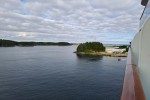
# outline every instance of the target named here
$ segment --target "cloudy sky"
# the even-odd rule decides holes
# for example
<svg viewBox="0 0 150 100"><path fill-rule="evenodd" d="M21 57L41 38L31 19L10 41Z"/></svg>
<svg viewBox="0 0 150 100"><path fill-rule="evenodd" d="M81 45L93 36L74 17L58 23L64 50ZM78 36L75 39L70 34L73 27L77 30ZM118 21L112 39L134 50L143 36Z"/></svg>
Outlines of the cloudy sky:
<svg viewBox="0 0 150 100"><path fill-rule="evenodd" d="M138 31L139 25L139 19L144 8L140 4L141 0L0 0L0 38L13 40L20 41L52 41L56 42L59 41L76 42L78 43L88 41L99 41L105 43L121 44L125 44L132 40L134 36Z"/></svg>

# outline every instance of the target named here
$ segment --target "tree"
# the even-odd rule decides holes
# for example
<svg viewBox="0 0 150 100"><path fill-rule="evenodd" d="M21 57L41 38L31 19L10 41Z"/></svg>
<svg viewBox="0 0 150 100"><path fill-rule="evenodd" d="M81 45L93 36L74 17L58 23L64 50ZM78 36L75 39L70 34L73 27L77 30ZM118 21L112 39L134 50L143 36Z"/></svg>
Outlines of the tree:
<svg viewBox="0 0 150 100"><path fill-rule="evenodd" d="M98 42L88 42L84 43L79 44L78 48L77 46L77 52L92 52L90 51L100 52L105 51L105 48L102 43Z"/></svg>

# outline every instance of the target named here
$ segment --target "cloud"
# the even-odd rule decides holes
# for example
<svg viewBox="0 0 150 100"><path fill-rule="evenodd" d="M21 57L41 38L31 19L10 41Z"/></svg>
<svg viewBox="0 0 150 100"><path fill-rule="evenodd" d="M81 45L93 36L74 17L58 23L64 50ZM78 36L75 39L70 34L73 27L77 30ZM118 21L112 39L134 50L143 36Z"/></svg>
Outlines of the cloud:
<svg viewBox="0 0 150 100"><path fill-rule="evenodd" d="M0 38L12 39L19 41L61 41L76 42L95 41L99 41L105 43L127 43L132 40L133 36L138 32L139 19L142 12L143 8L140 4L140 0L125 0L127 1L121 0L83 0L19 0L4 0L0 2Z"/></svg>

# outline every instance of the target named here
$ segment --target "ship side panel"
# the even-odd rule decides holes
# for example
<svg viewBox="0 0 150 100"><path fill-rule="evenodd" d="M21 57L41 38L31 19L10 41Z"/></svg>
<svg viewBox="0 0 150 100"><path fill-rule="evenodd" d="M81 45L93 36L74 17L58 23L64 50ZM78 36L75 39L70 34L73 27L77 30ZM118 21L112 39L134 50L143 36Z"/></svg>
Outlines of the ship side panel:
<svg viewBox="0 0 150 100"><path fill-rule="evenodd" d="M139 66L138 64L139 68L139 73L143 88L144 88L144 90L147 100L150 100L150 18L148 18L148 19L143 26L141 30L141 36L139 41L140 41L139 57Z"/></svg>
<svg viewBox="0 0 150 100"><path fill-rule="evenodd" d="M140 45L139 41L140 43L139 39L140 41L141 32L140 32L138 33L137 33L132 42L130 43L132 43L131 46L133 52L134 62L136 65L137 66L138 66L139 56L139 50L140 52L139 48L140 49L139 43Z"/></svg>

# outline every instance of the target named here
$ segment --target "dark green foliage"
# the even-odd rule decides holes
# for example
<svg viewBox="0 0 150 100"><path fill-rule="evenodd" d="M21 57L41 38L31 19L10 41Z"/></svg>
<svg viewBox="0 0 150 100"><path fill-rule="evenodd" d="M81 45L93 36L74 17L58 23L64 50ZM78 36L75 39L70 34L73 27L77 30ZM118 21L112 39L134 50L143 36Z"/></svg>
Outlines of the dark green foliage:
<svg viewBox="0 0 150 100"><path fill-rule="evenodd" d="M121 45L123 46L118 46L120 50L121 49L126 49L126 52L128 52L129 46L125 45Z"/></svg>
<svg viewBox="0 0 150 100"><path fill-rule="evenodd" d="M123 46L119 46L118 45L119 49L123 49L129 47L126 45L121 45Z"/></svg>
<svg viewBox="0 0 150 100"><path fill-rule="evenodd" d="M66 42L56 42L58 43L52 42L35 42L35 45L42 45L40 46L44 45L42 46L46 45L45 46L53 45L56 46L54 45L63 46L68 46L73 44Z"/></svg>
<svg viewBox="0 0 150 100"><path fill-rule="evenodd" d="M129 48L130 47L126 47L126 52L128 52Z"/></svg>
<svg viewBox="0 0 150 100"><path fill-rule="evenodd" d="M58 42L57 45L61 46L68 45L73 45L67 42Z"/></svg>
<svg viewBox="0 0 150 100"><path fill-rule="evenodd" d="M81 43L77 48L77 52L89 52L93 51L98 52L105 51L105 48L102 43L98 42L87 42L85 43Z"/></svg>
<svg viewBox="0 0 150 100"><path fill-rule="evenodd" d="M35 46L35 42L18 42L17 41L16 46Z"/></svg>
<svg viewBox="0 0 150 100"><path fill-rule="evenodd" d="M0 39L0 47L10 47L15 46L16 42L14 41L8 40L4 40Z"/></svg>
<svg viewBox="0 0 150 100"><path fill-rule="evenodd" d="M8 40L4 40L0 39L0 47L6 47L19 46L40 46L38 45L43 46L49 46L53 45L56 46L54 45L61 46L66 46L73 45L73 44L66 42L56 42L58 43L54 42L19 42Z"/></svg>

